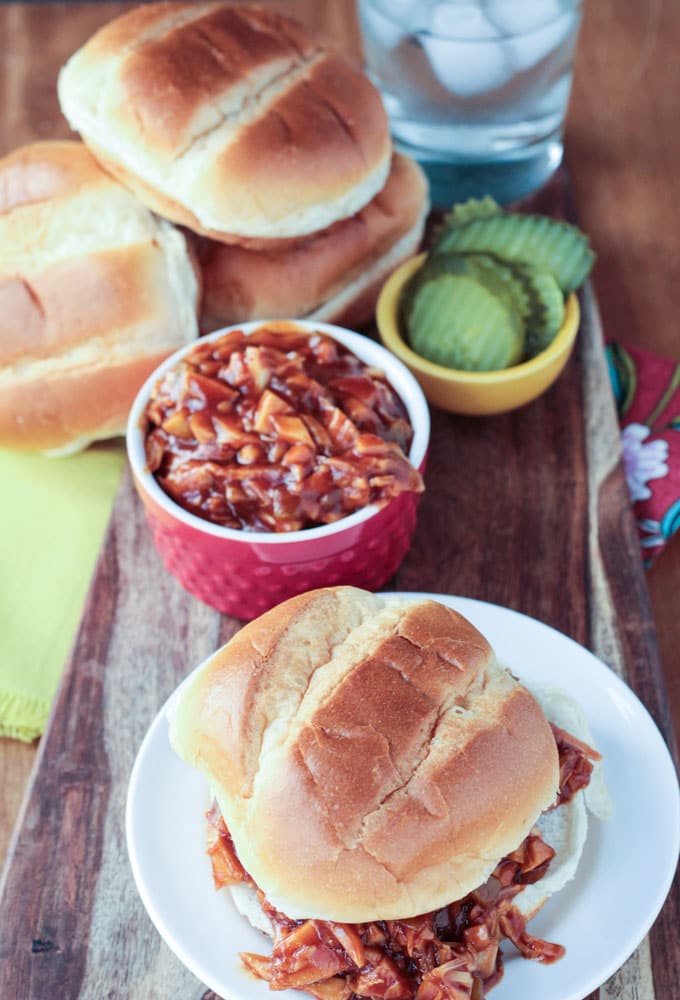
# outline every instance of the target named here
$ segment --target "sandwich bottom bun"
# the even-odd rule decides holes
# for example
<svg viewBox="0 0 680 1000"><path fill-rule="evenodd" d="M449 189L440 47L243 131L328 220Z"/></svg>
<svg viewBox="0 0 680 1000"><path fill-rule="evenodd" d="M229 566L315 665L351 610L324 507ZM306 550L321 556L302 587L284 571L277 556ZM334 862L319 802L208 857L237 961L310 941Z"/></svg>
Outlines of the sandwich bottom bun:
<svg viewBox="0 0 680 1000"><path fill-rule="evenodd" d="M400 263L418 251L429 206L427 181L420 167L405 155L394 154L390 173L384 188L357 214L328 228L292 242L264 241L256 248L201 239L197 244L204 285L200 324L203 334L224 326L255 319L303 318L360 327L372 318L379 291L386 278Z"/></svg>
<svg viewBox="0 0 680 1000"><path fill-rule="evenodd" d="M488 642L463 616L433 600L390 599L348 586L311 591L281 604L244 627L181 688L170 709L170 740L181 757L203 772L214 792L240 861L272 906L293 919L314 918L355 923L411 917L443 907L483 884L501 858L515 850L556 797L559 785L558 754L554 735L536 699L497 660Z"/></svg>
<svg viewBox="0 0 680 1000"><path fill-rule="evenodd" d="M38 142L18 149L0 160L0 447L63 453L77 450L97 439L123 434L130 406L143 382L166 356L198 336L199 277L196 262L183 234L171 224L152 215L137 199L104 172L81 142Z"/></svg>
<svg viewBox="0 0 680 1000"><path fill-rule="evenodd" d="M546 812L538 819L536 826L542 839L556 851L546 875L536 883L529 885L516 897L515 905L527 919L535 915L550 897L561 890L575 875L586 841L588 826L588 812L604 822L611 816L611 801L603 779L601 761L595 761L589 785L567 802ZM595 745L585 716L579 704L558 687L543 685L531 685L529 689L541 706L548 720L595 749Z"/></svg>

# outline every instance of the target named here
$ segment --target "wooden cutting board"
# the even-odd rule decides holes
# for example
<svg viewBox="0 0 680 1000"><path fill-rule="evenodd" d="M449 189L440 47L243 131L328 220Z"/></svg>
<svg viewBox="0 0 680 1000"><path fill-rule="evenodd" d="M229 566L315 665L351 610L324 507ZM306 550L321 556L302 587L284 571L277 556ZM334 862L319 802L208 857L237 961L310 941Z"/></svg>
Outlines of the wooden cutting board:
<svg viewBox="0 0 680 1000"><path fill-rule="evenodd" d="M124 475L80 627L37 762L0 891L0 997L34 999L122 997L135 1000L201 997L206 991L163 944L137 896L127 858L124 829L125 796L133 761L149 724L178 681L240 626L187 595L165 571L155 550L128 474ZM618 427L609 385L597 307L590 284L581 293L583 320L575 354L557 384L533 405L505 416L475 420L434 411L431 452L414 544L392 584L395 589L459 594L505 605L547 622L592 650L634 688L672 745L669 712L636 535L619 458ZM629 962L596 995L602 1000L667 1000L677 996L680 979L680 886L676 885L651 933ZM562 214L566 211L566 184L560 174L534 207Z"/></svg>

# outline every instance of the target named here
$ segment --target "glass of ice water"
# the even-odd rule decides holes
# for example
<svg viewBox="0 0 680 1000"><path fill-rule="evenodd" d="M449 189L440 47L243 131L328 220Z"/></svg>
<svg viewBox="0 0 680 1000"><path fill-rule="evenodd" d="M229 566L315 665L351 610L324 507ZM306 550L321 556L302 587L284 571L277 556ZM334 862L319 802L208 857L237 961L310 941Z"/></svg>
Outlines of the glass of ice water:
<svg viewBox="0 0 680 1000"><path fill-rule="evenodd" d="M448 205L456 199L491 194L503 203L520 198L542 186L560 164L563 152L563 128L571 86L573 58L581 20L581 0L357 0L367 71L382 93L397 147L419 161L429 175L434 204Z"/></svg>

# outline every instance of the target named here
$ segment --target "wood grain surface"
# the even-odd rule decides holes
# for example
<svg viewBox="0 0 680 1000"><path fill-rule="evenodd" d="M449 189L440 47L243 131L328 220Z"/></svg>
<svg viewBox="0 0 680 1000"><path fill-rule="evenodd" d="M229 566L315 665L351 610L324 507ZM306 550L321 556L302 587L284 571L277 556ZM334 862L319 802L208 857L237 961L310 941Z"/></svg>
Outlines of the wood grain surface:
<svg viewBox="0 0 680 1000"><path fill-rule="evenodd" d="M414 545L392 585L399 589L457 593L505 604L548 622L593 650L634 687L673 746L671 704L680 721L680 690L676 673L680 631L676 595L680 581L678 538L651 572L652 610L618 456L618 433L603 358L599 306L608 335L680 357L676 235L680 228L676 181L680 142L673 125L680 80L675 48L680 42L680 6L671 0L601 1L587 5L568 131L568 166L581 225L591 233L599 257L594 276L583 297L584 318L576 355L555 387L537 403L513 415L480 421L433 413L432 451ZM0 773L6 776L0 801L0 851L34 758L35 770L0 887L0 998L200 997L204 990L163 945L144 912L132 884L124 845L124 799L131 766L148 724L179 679L239 626L186 595L161 567L127 476L118 497L83 619L48 730L37 751L0 740ZM121 4L65 5L0 5L0 115L0 153L33 139L69 135L57 106L54 84L58 67L96 27L125 7ZM680 996L679 888L677 884L648 940L597 995L602 1000L674 1000ZM319 4L300 0L277 4L338 39L348 51L357 52L356 24L350 3ZM541 207L560 212L566 205L562 176L542 196ZM671 703L664 685L655 625L656 616L669 686L677 698Z"/></svg>
<svg viewBox="0 0 680 1000"><path fill-rule="evenodd" d="M130 481L127 475L115 507L73 654L37 762L36 775L0 893L0 997L199 997L204 990L162 943L143 910L131 879L124 841L124 799L135 754L156 711L181 678L239 626L189 596L162 570ZM435 413L431 454L415 542L393 584L397 589L454 592L504 604L546 621L591 648L640 691L659 724L668 732L668 712L642 578L636 561L637 545L616 450L617 435L594 300L587 289L583 297L584 319L577 353L555 388L534 405L516 413L484 422ZM660 948L645 943L600 994L600 998L667 998L680 972L673 943L678 914L675 895L667 904L652 938ZM587 528L595 516L601 525L599 536Z"/></svg>
<svg viewBox="0 0 680 1000"><path fill-rule="evenodd" d="M676 56L680 42L680 4L673 0L599 0L586 3L566 132L565 152L581 224L588 232L598 253L593 279L606 336L680 360L680 259L677 234L680 230L680 130L677 124L677 95L680 91L680 61ZM680 536L674 537L647 575L676 733L680 733L680 620L678 598L680 591Z"/></svg>

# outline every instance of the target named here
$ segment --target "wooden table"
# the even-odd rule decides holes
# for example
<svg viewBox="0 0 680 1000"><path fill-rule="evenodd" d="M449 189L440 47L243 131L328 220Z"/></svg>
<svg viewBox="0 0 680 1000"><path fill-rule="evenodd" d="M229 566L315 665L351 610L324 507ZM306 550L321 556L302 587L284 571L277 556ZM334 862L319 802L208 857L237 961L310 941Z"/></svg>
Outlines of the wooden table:
<svg viewBox="0 0 680 1000"><path fill-rule="evenodd" d="M586 5L567 133L567 163L581 226L589 233L599 256L592 282L606 335L680 358L680 285L677 274L677 234L680 230L680 199L676 179L680 154L676 104L680 85L680 6L669 0L597 0ZM598 484L602 534L610 547L607 574L619 602L614 609L623 622L623 655L630 663L644 654L651 669L646 683L643 665L634 666L636 686L670 736L669 713L680 733L680 678L677 671L680 642L680 617L675 596L680 590L680 538L675 538L647 576L649 595L641 573L632 574L630 584L621 576L631 572L632 524L623 514L621 469ZM0 154L34 139L68 136L68 129L58 110L54 86L58 67L98 26L126 7L122 4L0 5ZM449 547L440 555L425 532L417 536L416 549L399 578L400 589L447 589L455 593L457 580L467 581L476 596L510 604L551 622L581 641L596 647L587 621L593 592L586 587L586 565L569 551L571 521L555 514L542 523L566 533L561 550L570 607L557 607L554 585L546 578L547 596L537 595L510 574L507 583L494 587L480 582L487 563L478 545L463 553ZM5 740L0 742L0 858L7 849L9 837L38 748ZM356 23L350 0L325 5L298 0L277 4L336 38L349 52L357 53ZM186 636L209 649L234 628L191 602L170 581L163 583L163 593L181 620ZM497 443L515 427L539 429L539 421L522 415L518 422L489 424L489 434L465 421L455 425L460 451L474 459L481 442L486 442L492 459L498 457ZM599 995L673 1000L678 980L664 979L660 958L655 965L656 993L633 967ZM573 393L582 392L589 376L584 366L599 359L584 349L551 398L553 406L566 405L573 420ZM116 557L132 538L109 537L97 574L95 598L116 611L110 584ZM139 511L129 487L124 487L115 513L132 534L139 529ZM443 415L435 415L434 483L445 460L443 441L451 426ZM106 807L85 783L73 801L73 808ZM93 979L91 968L87 996L109 995L110 983ZM590 406L608 391L602 379L584 390ZM659 685L655 658L657 637L670 700ZM82 842L83 861L103 863L96 846ZM551 482L548 499L560 503L559 489L572 484ZM447 528L434 496L426 511ZM441 573L434 566L439 555L451 557L451 569ZM97 700L72 703L82 711L98 710ZM82 635L73 656L82 655L84 643L98 639ZM590 296L586 303L590 323L598 323ZM90 721L84 727L96 743L98 726ZM60 706L64 711L73 695L62 691ZM145 695L160 704L162 687ZM510 511L513 525L521 525L521 511ZM13 852L14 861L23 854L22 840ZM540 457L539 451L528 449L527 461ZM137 563L121 572L144 571ZM61 793L58 782L51 788L55 797ZM501 428L495 445L492 428ZM134 995L121 986L120 996ZM84 775L91 773L80 757ZM62 995L56 984L51 996ZM597 330L590 341L597 346Z"/></svg>

